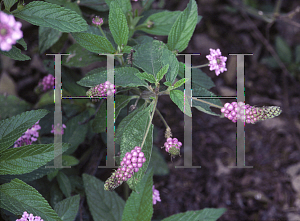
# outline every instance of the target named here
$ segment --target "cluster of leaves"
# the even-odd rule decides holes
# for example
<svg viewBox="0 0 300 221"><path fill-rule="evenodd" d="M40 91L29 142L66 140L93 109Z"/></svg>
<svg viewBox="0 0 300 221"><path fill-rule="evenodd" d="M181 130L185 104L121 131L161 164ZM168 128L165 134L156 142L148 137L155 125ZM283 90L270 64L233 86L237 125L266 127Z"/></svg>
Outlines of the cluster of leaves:
<svg viewBox="0 0 300 221"><path fill-rule="evenodd" d="M145 134L153 107L147 99L138 103L138 108L121 119L123 109L137 96L128 96L124 93L117 94L115 99L116 107L115 117L117 120L116 143L120 145L121 159L127 152L140 145L145 135L146 138L143 148L146 161L141 169L127 183L133 191L126 203L114 192L104 192L103 182L90 175L84 174L80 177L76 169L44 168L54 164L54 149L53 138L46 137L46 128L50 128L54 118L48 112L53 112L53 90L43 94L34 108L42 109L24 112L32 107L25 102L19 101L21 105L15 105L16 98L0 96L4 104L0 114L3 119L0 123L0 161L1 167L0 182L1 211L13 221L12 214L21 215L24 210L40 216L45 220L74 220L78 211L80 198L79 194L86 197L90 212L94 220L150 220L153 213L152 197L153 175L164 175L168 173L168 168L157 148L153 147L153 136L154 126ZM121 56L115 55L119 62L114 69L115 83L119 90L126 92L133 89L141 93L149 88L148 83L158 85L165 76L165 81L159 90L167 90L171 100L186 114L191 117L191 110L188 105L184 111L184 94L183 83L188 79L184 79L184 63L178 61L176 56L186 48L197 24L202 19L198 14L196 0L191 0L184 11L145 11L139 17L136 10L133 14L130 0L81 0L79 4L61 0L33 1L26 5L19 5L15 11L10 12L11 7L15 4L16 0L4 0L5 10L15 16L39 27L39 46L41 54L51 48L52 51L60 51L70 33L76 42L67 49L68 56L64 56L62 70L63 96L85 96L86 89L107 81L107 69L98 68L91 71L82 79L72 73L70 67L83 67L92 63L106 60L106 55L99 56L99 54L124 54ZM63 136L62 153L63 166L75 166L80 162L72 155L87 136L89 142L95 133L105 134L106 126L106 104L101 106L94 119L86 124L79 125L78 122L83 122L95 113L94 105L87 99L62 100L64 111L67 115L62 117L67 127ZM200 69L192 69L193 95L215 97L209 89L215 85ZM226 209L204 209L174 215L163 220L189 219L194 220L216 220L224 213ZM39 119L42 126L40 144L24 146L19 148L10 148L17 139ZM107 15L109 29L102 31L88 24L83 12L92 9ZM12 51L0 53L16 60L30 60L28 56L21 53L21 50L14 46ZM134 33L144 33L159 35L169 35L167 44L144 35L133 38ZM40 181L52 186L47 198L37 191ZM216 115L207 104L198 102L193 104L197 109L209 114ZM49 61L44 61L45 68L54 75L53 67L49 66ZM125 62L133 48L132 66ZM153 1L142 1L143 8L148 9ZM17 42L27 51L27 46L23 38ZM218 99L210 99L213 104L222 105ZM47 180L41 178L47 175ZM176 78L180 80L174 84Z"/></svg>

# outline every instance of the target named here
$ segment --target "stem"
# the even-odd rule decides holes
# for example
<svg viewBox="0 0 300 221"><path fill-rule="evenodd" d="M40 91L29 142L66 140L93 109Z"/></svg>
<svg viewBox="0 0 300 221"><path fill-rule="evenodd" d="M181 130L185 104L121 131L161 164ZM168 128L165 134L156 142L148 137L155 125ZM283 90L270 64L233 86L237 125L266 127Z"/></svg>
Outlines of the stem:
<svg viewBox="0 0 300 221"><path fill-rule="evenodd" d="M105 38L107 38L100 25L99 28L102 34Z"/></svg>
<svg viewBox="0 0 300 221"><path fill-rule="evenodd" d="M152 113L147 129L141 145L141 147L142 149L145 142L147 136L151 125L152 124L152 120L154 115L157 104L158 99L158 95L156 95L155 100L155 101Z"/></svg>
<svg viewBox="0 0 300 221"><path fill-rule="evenodd" d="M204 67L209 66L209 63L207 63L207 64L195 66L191 67L192 68L200 68Z"/></svg>
<svg viewBox="0 0 300 221"><path fill-rule="evenodd" d="M216 107L220 109L224 107L222 107L220 106L209 102L207 101L201 100L203 99L191 98L197 101L198 101L211 105L209 106L213 106Z"/></svg>
<svg viewBox="0 0 300 221"><path fill-rule="evenodd" d="M167 129L169 127L167 123L158 109L156 107L156 111L158 115L159 115L163 122Z"/></svg>

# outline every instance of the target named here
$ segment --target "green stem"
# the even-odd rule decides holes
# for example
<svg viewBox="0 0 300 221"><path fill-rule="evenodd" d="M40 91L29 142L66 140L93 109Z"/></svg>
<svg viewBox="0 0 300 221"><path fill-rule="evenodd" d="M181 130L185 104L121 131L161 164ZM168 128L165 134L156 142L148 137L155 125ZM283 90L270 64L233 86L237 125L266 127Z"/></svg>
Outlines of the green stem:
<svg viewBox="0 0 300 221"><path fill-rule="evenodd" d="M156 95L155 99L154 103L155 101L152 113L147 129L142 142L141 147L142 149L145 142L147 136L151 125L152 124L152 120L154 115L157 104L158 99L158 95Z"/></svg>
<svg viewBox="0 0 300 221"><path fill-rule="evenodd" d="M200 68L204 67L209 66L209 62L208 64L201 65L190 67L193 68Z"/></svg>
<svg viewBox="0 0 300 221"><path fill-rule="evenodd" d="M105 38L107 38L100 25L99 28L102 34Z"/></svg>
<svg viewBox="0 0 300 221"><path fill-rule="evenodd" d="M167 129L169 127L167 123L158 109L156 107L156 111L162 120L164 124L166 127Z"/></svg>
<svg viewBox="0 0 300 221"><path fill-rule="evenodd" d="M211 105L209 106L213 106L216 107L220 109L224 107L222 107L220 106L209 102L207 101L201 100L203 99L195 98L191 98L197 101L198 101Z"/></svg>

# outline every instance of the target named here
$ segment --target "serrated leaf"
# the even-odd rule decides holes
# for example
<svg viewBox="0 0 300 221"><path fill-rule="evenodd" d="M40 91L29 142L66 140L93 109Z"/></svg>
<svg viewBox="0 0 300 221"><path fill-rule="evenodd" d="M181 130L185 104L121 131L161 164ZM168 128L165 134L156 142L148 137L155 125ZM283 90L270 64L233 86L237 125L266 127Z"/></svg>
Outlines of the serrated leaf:
<svg viewBox="0 0 300 221"><path fill-rule="evenodd" d="M174 89L181 86L182 85L189 80L185 78L183 78L181 79L174 84Z"/></svg>
<svg viewBox="0 0 300 221"><path fill-rule="evenodd" d="M49 111L45 110L31 110L33 111L28 111L16 116L0 121L0 152L4 151L6 149L12 145L18 138L22 136L22 135L27 129L32 127L36 122L46 115Z"/></svg>
<svg viewBox="0 0 300 221"><path fill-rule="evenodd" d="M0 95L0 101L1 105L0 112L0 120L2 120L8 117L12 117L13 116L21 113L29 109L30 108L30 104L23 100L13 95L6 96L2 95Z"/></svg>
<svg viewBox="0 0 300 221"><path fill-rule="evenodd" d="M153 145L151 157L147 171L149 171L149 169L153 168L153 174L156 175L160 175L160 176L169 174L169 170L168 165L165 160L163 155L162 154L163 149L159 148L154 145Z"/></svg>
<svg viewBox="0 0 300 221"><path fill-rule="evenodd" d="M130 0L105 0L105 1L109 7L111 7L111 3L114 2L121 8L123 13L125 14L123 15L127 15L127 13L132 11L131 3Z"/></svg>
<svg viewBox="0 0 300 221"><path fill-rule="evenodd" d="M88 206L94 220L100 220L117 221L121 220L124 207L125 203L123 199L115 192L105 191L104 188L104 182L92 176L87 174L82 175Z"/></svg>
<svg viewBox="0 0 300 221"><path fill-rule="evenodd" d="M56 204L54 209L55 211L62 220L63 221L74 221L77 215L79 208L80 199L80 195L78 194L79 195L72 196L65 199L61 201Z"/></svg>
<svg viewBox="0 0 300 221"><path fill-rule="evenodd" d="M61 190L64 194L66 197L70 197L71 195L71 184L68 178L63 172L59 171L57 175L57 179L59 186Z"/></svg>
<svg viewBox="0 0 300 221"><path fill-rule="evenodd" d="M84 67L89 65L95 62L105 61L106 60L106 56L99 56L98 54L94 53L91 52L80 46L79 44L75 43L67 49L66 53L71 55L67 56L63 56L62 64L67 66L74 67Z"/></svg>
<svg viewBox="0 0 300 221"><path fill-rule="evenodd" d="M131 67L122 67L120 68L116 68L114 69L115 79L115 85L119 86L128 87L146 86L147 84L146 82L140 79L134 74L139 73L139 70L135 68ZM103 83L107 81L107 70L103 70L99 68L98 68L89 72L86 77L83 78L79 81L76 83L82 86L89 87L93 87L99 84Z"/></svg>
<svg viewBox="0 0 300 221"><path fill-rule="evenodd" d="M161 52L164 45L164 43L160 41L155 40L151 42L150 42L140 45L133 47L136 51L133 55L133 64L138 67L142 69L149 74L153 75L155 77L158 72L161 68L162 64L161 63Z"/></svg>
<svg viewBox="0 0 300 221"><path fill-rule="evenodd" d="M226 209L224 208L205 208L205 209L194 211L188 211L186 212L173 215L162 220L163 221L174 221L172 220L181 221L191 221L198 220L213 221L217 221L219 217L220 218L222 214L226 212Z"/></svg>
<svg viewBox="0 0 300 221"><path fill-rule="evenodd" d="M166 76L166 81L170 81L172 84L176 78L178 74L179 68L179 63L174 53L172 53L166 46L164 47L163 47L161 59L162 63L162 65L169 65L169 68L165 76Z"/></svg>
<svg viewBox="0 0 300 221"><path fill-rule="evenodd" d="M110 5L109 16L109 28L113 36L114 40L118 46L126 46L127 44L129 31L127 22L126 17L119 6L118 6L117 2L113 1Z"/></svg>
<svg viewBox="0 0 300 221"><path fill-rule="evenodd" d="M169 64L165 65L157 74L157 76L156 79L157 77L157 82L159 82L164 76L167 72L169 68Z"/></svg>
<svg viewBox="0 0 300 221"><path fill-rule="evenodd" d="M163 84L169 87L173 85L169 82L164 82Z"/></svg>
<svg viewBox="0 0 300 221"><path fill-rule="evenodd" d="M10 11L10 8L18 1L16 0L4 0L5 9L8 11Z"/></svg>
<svg viewBox="0 0 300 221"><path fill-rule="evenodd" d="M168 35L174 23L180 14L182 12L178 11L162 11L164 12L160 12L150 15L143 24L137 27L136 30L140 30L150 34L156 35L160 35L160 36L164 35ZM147 27L147 22L150 22L148 21L153 22L153 26L151 27Z"/></svg>
<svg viewBox="0 0 300 221"><path fill-rule="evenodd" d="M14 179L10 182L2 185L0 187L1 209L2 208L15 214L21 215L25 211L32 213L39 216L44 220L51 221L62 221L60 218L43 197L38 191L24 182L18 179Z"/></svg>
<svg viewBox="0 0 300 221"><path fill-rule="evenodd" d="M123 211L122 221L146 221L151 220L153 213L153 201L152 197L153 193L152 189L153 185L153 172L152 170L146 174L136 187L137 191L135 192L133 191L130 195L125 205L124 212Z"/></svg>
<svg viewBox="0 0 300 221"><path fill-rule="evenodd" d="M145 72L140 73L139 71L139 73L135 73L135 76L139 77L141 80L146 80L150 82L151 83L155 83L156 81L153 75L151 75Z"/></svg>
<svg viewBox="0 0 300 221"><path fill-rule="evenodd" d="M0 160L0 175L8 175L6 174L15 175L29 173L35 170L49 162L55 158L54 151L54 144L38 144L36 145L29 145L16 148L11 148L6 150L1 153ZM62 152L65 152L68 148L68 144L62 144Z"/></svg>
<svg viewBox="0 0 300 221"><path fill-rule="evenodd" d="M77 148L85 139L88 129L88 124L84 124L80 125L79 122L82 122L88 119L89 115L87 111L85 111L75 117L71 118L66 124L66 128L64 134L62 138L63 142L65 142L71 144L70 148L67 150L65 154L70 154L74 152Z"/></svg>
<svg viewBox="0 0 300 221"><path fill-rule="evenodd" d="M55 29L48 27L39 27L39 45L40 53L42 53L48 49L58 41L62 34L63 33Z"/></svg>
<svg viewBox="0 0 300 221"><path fill-rule="evenodd" d="M81 33L77 32L79 33L72 33L72 35L77 42L79 44L83 47L92 52L100 54L101 53L107 53L112 54L116 51L115 50L110 42L104 37L92 34L86 33Z"/></svg>
<svg viewBox="0 0 300 221"><path fill-rule="evenodd" d="M19 49L14 46L11 47L13 48L9 51L1 51L0 49L0 54L2 54L15 60L23 61L27 60L31 60L31 58L29 56L22 54L20 49Z"/></svg>
<svg viewBox="0 0 300 221"><path fill-rule="evenodd" d="M127 124L123 131L120 144L121 149L121 153L120 158L121 160L125 156L126 152L129 152L137 146L140 146L145 135L146 135L146 139L143 148L142 146L142 151L146 159L146 162L144 162L142 167L140 168L138 172L133 175L127 182L130 188L134 190L136 189L136 185L140 182L148 166L151 156L153 141L153 124L151 124L148 134L145 134L149 121L151 112L154 105L150 105L144 109L139 111L135 116L135 118L130 120L130 124Z"/></svg>
<svg viewBox="0 0 300 221"><path fill-rule="evenodd" d="M108 124L108 126L105 125L107 125L106 114L106 102L104 102L97 113L93 122L93 128L94 132L99 133L104 132L106 131L106 127L110 128L113 125ZM130 96L120 95L116 95L115 98L115 118L116 120L118 116L122 108L123 108L129 103L131 99L134 99Z"/></svg>
<svg viewBox="0 0 300 221"><path fill-rule="evenodd" d="M184 111L184 93L182 91L176 90L171 90L170 93L170 97L172 101L176 104L183 113L190 117L192 116L191 113L191 107L189 105L188 100L186 97L187 105L186 103L186 108Z"/></svg>
<svg viewBox="0 0 300 221"><path fill-rule="evenodd" d="M87 28L87 24L85 20L79 15L75 12L69 9L67 9L58 5L40 1L33 1L28 4L21 10L13 13L14 16L27 21L32 24L40 26L49 27L56 29L62 32L76 32L85 31Z"/></svg>
<svg viewBox="0 0 300 221"><path fill-rule="evenodd" d="M198 15L197 5L195 1L196 0L190 0L185 10L180 14L178 18L175 22L170 31L168 37L168 41L167 45L168 47L171 51L178 50L178 52L182 52L187 47L190 40L195 29L197 23Z"/></svg>
<svg viewBox="0 0 300 221"><path fill-rule="evenodd" d="M278 36L277 35L275 42L276 48L276 52L277 50L278 55L283 62L287 63L291 63L292 59L292 52L289 46L285 40L282 37Z"/></svg>

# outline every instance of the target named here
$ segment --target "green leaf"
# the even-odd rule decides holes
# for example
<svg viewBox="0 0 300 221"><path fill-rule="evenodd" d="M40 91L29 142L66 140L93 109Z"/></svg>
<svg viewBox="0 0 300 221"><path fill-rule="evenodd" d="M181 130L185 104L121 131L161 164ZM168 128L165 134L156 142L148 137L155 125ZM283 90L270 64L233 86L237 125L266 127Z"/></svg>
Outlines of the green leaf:
<svg viewBox="0 0 300 221"><path fill-rule="evenodd" d="M167 72L169 68L169 64L165 65L157 74L157 82L159 82L164 76Z"/></svg>
<svg viewBox="0 0 300 221"><path fill-rule="evenodd" d="M162 53L161 57L162 65L169 65L169 69L166 74L166 81L170 81L172 84L176 78L178 74L179 68L179 63L174 53L173 54L170 50L169 51L165 45L162 49Z"/></svg>
<svg viewBox="0 0 300 221"><path fill-rule="evenodd" d="M125 203L123 199L115 192L105 191L104 188L104 182L92 176L87 174L82 175L88 206L94 220L100 220L119 221L121 220L124 207Z"/></svg>
<svg viewBox="0 0 300 221"><path fill-rule="evenodd" d="M18 1L16 0L4 0L5 9L8 11L10 11L10 8Z"/></svg>
<svg viewBox="0 0 300 221"><path fill-rule="evenodd" d="M27 45L24 39L25 38L20 38L22 39L17 40L17 43L21 45L23 45L21 46L25 49L23 50L27 50Z"/></svg>
<svg viewBox="0 0 300 221"><path fill-rule="evenodd" d="M192 82L193 96L202 96L197 90L197 88L203 87L201 88L209 89L215 86L214 82L211 79L208 75L199 69L193 68L191 70L192 78ZM185 72L184 67L185 66L184 63L180 62L179 63L179 71L178 75L182 78L184 78L185 74L183 73ZM183 87L182 90L183 92Z"/></svg>
<svg viewBox="0 0 300 221"><path fill-rule="evenodd" d="M77 215L79 208L80 199L80 195L78 194L79 195L72 196L65 199L61 201L56 204L54 210L63 221L74 221Z"/></svg>
<svg viewBox="0 0 300 221"><path fill-rule="evenodd" d="M6 56L15 60L23 61L27 60L31 60L31 58L29 56L22 54L20 49L19 49L14 46L11 47L13 48L9 51L1 51L0 49L0 54L2 54Z"/></svg>
<svg viewBox="0 0 300 221"><path fill-rule="evenodd" d="M46 110L41 110L36 110L28 111L16 116L0 121L0 152L4 151L6 149L12 145L18 138L22 136L23 133L27 131L27 129L32 127L34 124L48 113L50 113Z"/></svg>
<svg viewBox="0 0 300 221"><path fill-rule="evenodd" d="M87 28L87 24L85 20L81 16L75 12L69 9L67 9L58 5L40 1L33 1L28 4L21 10L13 13L14 16L27 21L32 24L39 26L50 27L62 32L76 32L85 31Z"/></svg>
<svg viewBox="0 0 300 221"><path fill-rule="evenodd" d="M115 141L117 144L121 144L121 140L123 136L123 134L126 128L130 125L132 125L132 121L135 119L137 114L144 110L144 106L143 106L138 109L137 109L130 113L124 118L122 120L117 128L116 133Z"/></svg>
<svg viewBox="0 0 300 221"><path fill-rule="evenodd" d="M106 4L104 0L80 0L79 5L79 6L83 6L97 11L104 12L102 11L107 11L109 10L109 6Z"/></svg>
<svg viewBox="0 0 300 221"><path fill-rule="evenodd" d="M133 64L138 67L142 69L149 74L153 75L155 78L161 67L161 52L164 45L164 43L160 41L156 40L140 45L133 47L136 51L133 55Z"/></svg>
<svg viewBox="0 0 300 221"><path fill-rule="evenodd" d="M203 97L215 97L214 99L208 98L203 98L203 100L207 102L209 102L219 106L223 107L223 105L222 103L215 94L209 91L204 88L198 88L196 92L198 92ZM210 105L202 102L198 100L193 100L192 103L192 107L194 107L198 109L198 110L208 114L217 116L221 116L221 115L214 112L210 109ZM193 97L194 95L194 89L193 91ZM202 98L198 98L201 99L202 99Z"/></svg>
<svg viewBox="0 0 300 221"><path fill-rule="evenodd" d="M110 42L104 37L93 34L85 33L81 33L77 32L79 33L72 33L72 35L77 42L79 44L83 47L92 52L100 54L101 53L105 53L112 54L116 51L115 50Z"/></svg>
<svg viewBox="0 0 300 221"><path fill-rule="evenodd" d="M130 0L105 0L105 1L109 7L111 7L111 3L113 2L117 4L122 10L122 12L125 14L123 15L127 15L129 11L130 13L132 10L131 4ZM111 11L111 8L110 9Z"/></svg>
<svg viewBox="0 0 300 221"><path fill-rule="evenodd" d="M168 47L171 51L178 50L178 52L182 52L187 47L195 28L197 23L198 14L197 7L195 0L190 0L185 10L181 13L176 21L172 27L170 32L168 36L168 41L167 45Z"/></svg>
<svg viewBox="0 0 300 221"><path fill-rule="evenodd" d="M10 182L12 179L17 178L25 182L33 181L34 180L38 179L55 171L57 171L57 173L59 169L52 168L48 168L46 167L53 166L54 166L54 160L51 160L51 161L35 170L29 173L27 173L19 175L4 175L0 176L0 183L3 183ZM62 156L62 165L65 166L71 166L67 160L66 159L67 156L63 155ZM55 141L52 141L52 145L53 143ZM62 150L65 151L65 149Z"/></svg>
<svg viewBox="0 0 300 221"><path fill-rule="evenodd" d="M276 49L277 53L281 60L285 63L291 63L292 59L292 52L289 46L285 40L282 37L278 36L277 36L275 41Z"/></svg>
<svg viewBox="0 0 300 221"><path fill-rule="evenodd" d="M121 139L120 148L121 146L121 151L120 160L125 156L126 152L129 152L137 146L140 146L145 135L147 136L143 147L142 146L142 151L146 159L146 162L144 162L141 168L140 167L138 172L133 175L127 182L130 188L134 190L136 189L136 186L140 181L144 175L144 174L147 169L151 156L153 141L153 125L152 123L148 133L146 135L146 129L149 123L150 117L150 113L153 107L152 103L146 108L138 112L135 116L135 118L131 120L130 124L127 124L125 129L124 127L123 132Z"/></svg>
<svg viewBox="0 0 300 221"><path fill-rule="evenodd" d="M155 83L156 81L153 75L151 75L145 72L139 73L141 72L137 73L134 75L138 77L142 80L146 80L150 82L151 83Z"/></svg>
<svg viewBox="0 0 300 221"><path fill-rule="evenodd" d="M30 108L30 104L23 100L13 95L5 96L0 94L0 101L1 105L0 112L0 120L2 120L8 117L12 117L13 116L21 113L24 112Z"/></svg>
<svg viewBox="0 0 300 221"><path fill-rule="evenodd" d="M140 73L138 69L131 67L122 67L120 68L116 68L114 69L115 79L115 85L119 86L128 87L147 86L147 83L136 76L135 75L136 73ZM88 73L86 77L82 78L81 80L77 82L80 85L86 87L93 87L99 84L103 83L107 81L107 70L103 70L99 68L93 70Z"/></svg>
<svg viewBox="0 0 300 221"><path fill-rule="evenodd" d="M180 14L182 12L178 11L162 11L164 12L160 12L150 15L143 24L138 26L136 29L136 30L140 30L150 34L162 36L163 35L168 35L174 23ZM147 24L150 24L150 22L154 22L153 23L152 27L147 27Z"/></svg>
<svg viewBox="0 0 300 221"><path fill-rule="evenodd" d="M57 180L60 188L62 192L63 192L66 197L70 197L71 195L71 184L68 178L63 172L59 171L57 176Z"/></svg>
<svg viewBox="0 0 300 221"><path fill-rule="evenodd" d="M66 67L62 67L62 76L61 74L63 85L63 89L67 91L72 95L70 96L85 96L86 94L86 89L83 87L80 86L75 82L80 79L81 76L76 74L72 72L74 71ZM79 101L76 102L86 102L83 100Z"/></svg>
<svg viewBox="0 0 300 221"><path fill-rule="evenodd" d="M132 192L129 197L125 205L124 212L123 211L122 221L146 221L151 220L153 213L153 198L152 200L153 194L152 188L153 186L153 171L149 171L143 178L136 188L138 192Z"/></svg>
<svg viewBox="0 0 300 221"><path fill-rule="evenodd" d="M83 112L75 117L71 118L66 124L66 129L64 130L64 134L62 140L64 141L62 142L70 143L71 145L69 149L67 150L65 154L70 154L74 152L77 148L85 139L88 129L88 124L84 124L80 125L79 123L85 121L89 116L88 112L86 111Z"/></svg>
<svg viewBox="0 0 300 221"><path fill-rule="evenodd" d="M109 16L109 28L113 36L114 40L118 46L126 46L127 44L129 31L127 22L126 17L122 11L119 7L117 3L118 2L113 1L110 5Z"/></svg>
<svg viewBox="0 0 300 221"><path fill-rule="evenodd" d="M51 221L62 221L48 203L38 191L24 182L18 179L13 179L11 182L1 185L0 188L1 208L6 210L12 213L20 215L25 211L32 213L39 216L44 220Z"/></svg>
<svg viewBox="0 0 300 221"><path fill-rule="evenodd" d="M110 128L113 125L108 124L108 126L107 127L106 112L107 108L106 107L106 102L104 102L97 113L93 122L93 128L94 132L99 133L104 132L106 131L106 127ZM115 98L115 118L116 120L122 108L124 108L129 103L131 99L134 99L130 96L120 95L116 95Z"/></svg>
<svg viewBox="0 0 300 221"><path fill-rule="evenodd" d="M164 82L163 84L169 87L173 85L169 82Z"/></svg>
<svg viewBox="0 0 300 221"><path fill-rule="evenodd" d="M169 174L169 169L165 159L163 155L162 154L162 150L159 148L153 145L152 153L150 162L149 163L148 170L146 171L149 171L149 169L153 168L153 171L154 175L160 175L160 176Z"/></svg>
<svg viewBox="0 0 300 221"><path fill-rule="evenodd" d="M58 41L62 34L63 33L59 31L49 27L39 27L39 44L40 54L47 50L48 49Z"/></svg>
<svg viewBox="0 0 300 221"><path fill-rule="evenodd" d="M188 101L186 105L186 110L184 110L184 93L182 91L176 90L171 90L170 93L170 97L172 101L176 104L183 113L190 117L192 116L191 113L191 108L188 104Z"/></svg>
<svg viewBox="0 0 300 221"><path fill-rule="evenodd" d="M91 52L80 46L79 44L75 43L67 49L66 53L71 55L67 56L63 56L62 64L71 67L84 67L89 65L95 62L99 62L104 61L106 60L106 56L99 56L98 54L94 53Z"/></svg>
<svg viewBox="0 0 300 221"><path fill-rule="evenodd" d="M174 89L181 86L182 85L189 80L185 78L183 78L181 79L174 84L174 88L172 89Z"/></svg>
<svg viewBox="0 0 300 221"><path fill-rule="evenodd" d="M6 150L1 153L0 160L0 175L8 175L6 174L15 175L20 174L29 173L35 170L44 165L50 161L54 159L55 155L54 154L54 144L40 144L36 145L28 145L16 148L11 148ZM62 144L62 152L65 152L68 148L68 144Z"/></svg>
<svg viewBox="0 0 300 221"><path fill-rule="evenodd" d="M205 208L205 209L193 211L188 211L186 212L173 215L162 220L163 221L184 220L198 220L213 221L217 221L219 217L220 218L222 214L226 212L226 209L224 208Z"/></svg>

